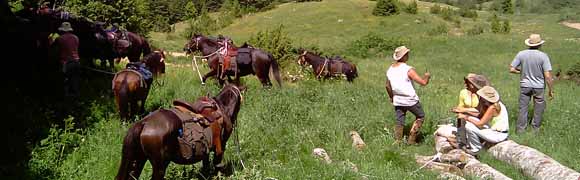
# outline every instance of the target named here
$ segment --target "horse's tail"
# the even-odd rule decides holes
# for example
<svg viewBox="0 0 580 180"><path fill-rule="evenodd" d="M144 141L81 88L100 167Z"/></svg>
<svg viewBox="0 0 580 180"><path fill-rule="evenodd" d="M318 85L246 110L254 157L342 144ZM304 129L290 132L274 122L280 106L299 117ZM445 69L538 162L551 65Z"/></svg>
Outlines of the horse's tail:
<svg viewBox="0 0 580 180"><path fill-rule="evenodd" d="M279 66L278 62L274 59L273 55L268 53L268 55L272 62L271 65L273 75L274 73L274 78L275 78L280 88L282 86L281 81L282 81L281 78L279 70Z"/></svg>
<svg viewBox="0 0 580 180"><path fill-rule="evenodd" d="M356 66L357 65L353 63L352 65L353 69L352 70L354 74L354 77L358 77L358 72Z"/></svg>
<svg viewBox="0 0 580 180"><path fill-rule="evenodd" d="M122 120L126 120L129 116L129 97L127 77L126 73L122 73L125 75L120 76L117 73L113 79L113 91L115 94L115 98L119 113ZM119 83L117 79L119 77L123 78L121 82Z"/></svg>
<svg viewBox="0 0 580 180"><path fill-rule="evenodd" d="M144 124L140 121L135 123L129 128L123 142L121 163L116 178L118 180L126 180L131 179L131 175L129 173L133 171L140 171L138 170L134 170L134 168L140 168L138 167L134 167L134 161L144 161L143 156L144 158L144 153L140 141L140 135L143 129Z"/></svg>
<svg viewBox="0 0 580 180"><path fill-rule="evenodd" d="M351 63L348 63L352 66L351 67L347 74L347 79L350 83L351 82L355 79L354 78L358 77L358 74L357 69L355 64Z"/></svg>

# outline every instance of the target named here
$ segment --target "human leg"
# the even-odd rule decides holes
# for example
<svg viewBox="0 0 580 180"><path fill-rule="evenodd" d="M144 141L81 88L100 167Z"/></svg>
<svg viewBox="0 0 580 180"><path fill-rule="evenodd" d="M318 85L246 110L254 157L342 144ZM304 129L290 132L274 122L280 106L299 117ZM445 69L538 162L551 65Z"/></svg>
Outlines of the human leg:
<svg viewBox="0 0 580 180"><path fill-rule="evenodd" d="M466 122L465 127L466 134L467 140L468 141L467 144L471 147L470 150L471 152L469 153L477 153L482 148L482 144L481 144L479 135L478 135L480 130L479 128L470 122Z"/></svg>
<svg viewBox="0 0 580 180"><path fill-rule="evenodd" d="M539 130L541 124L543 112L544 112L546 105L544 93L544 89L533 89L534 107L534 116L531 123L532 127L535 131Z"/></svg>
<svg viewBox="0 0 580 180"><path fill-rule="evenodd" d="M399 106L395 106L395 114L396 118L395 135L395 144L397 144L401 142L403 137L404 123L404 122L406 115L406 108Z"/></svg>
<svg viewBox="0 0 580 180"><path fill-rule="evenodd" d="M528 123L528 105L531 97L532 89L533 88L521 87L520 91L519 102L519 116L518 116L516 132L517 133L523 132L526 128Z"/></svg>
<svg viewBox="0 0 580 180"><path fill-rule="evenodd" d="M419 102L408 109L416 116L416 120L415 120L411 129L408 141L408 144L414 144L418 143L416 141L417 136L419 133L422 126L424 120L425 114L423 110L420 102Z"/></svg>

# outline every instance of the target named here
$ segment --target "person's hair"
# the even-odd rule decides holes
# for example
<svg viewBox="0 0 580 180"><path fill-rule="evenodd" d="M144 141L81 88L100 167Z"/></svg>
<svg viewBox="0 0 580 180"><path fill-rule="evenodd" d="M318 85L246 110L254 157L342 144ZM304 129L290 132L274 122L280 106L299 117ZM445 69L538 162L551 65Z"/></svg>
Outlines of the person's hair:
<svg viewBox="0 0 580 180"><path fill-rule="evenodd" d="M537 45L539 46L530 46L529 49L540 49L542 45Z"/></svg>
<svg viewBox="0 0 580 180"><path fill-rule="evenodd" d="M399 60L396 61L399 62L406 62L408 60L408 56L410 52L408 52L404 55L403 54L403 58L402 56Z"/></svg>

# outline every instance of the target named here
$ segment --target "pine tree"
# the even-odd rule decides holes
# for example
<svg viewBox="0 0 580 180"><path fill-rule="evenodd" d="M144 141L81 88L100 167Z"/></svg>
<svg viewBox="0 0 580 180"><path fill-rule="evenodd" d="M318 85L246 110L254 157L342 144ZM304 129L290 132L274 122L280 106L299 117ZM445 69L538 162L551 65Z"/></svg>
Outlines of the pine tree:
<svg viewBox="0 0 580 180"><path fill-rule="evenodd" d="M500 9L502 13L511 14L515 13L514 12L514 6L512 0L502 0L501 4L501 8Z"/></svg>
<svg viewBox="0 0 580 180"><path fill-rule="evenodd" d="M378 0L376 6L373 11L372 14L376 16L387 16L399 14L398 1L394 0Z"/></svg>

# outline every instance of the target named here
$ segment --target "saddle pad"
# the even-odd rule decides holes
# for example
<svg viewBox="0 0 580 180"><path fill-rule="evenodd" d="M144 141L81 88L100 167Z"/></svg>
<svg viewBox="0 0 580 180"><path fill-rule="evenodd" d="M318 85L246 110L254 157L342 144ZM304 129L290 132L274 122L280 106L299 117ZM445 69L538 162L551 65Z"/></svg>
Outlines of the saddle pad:
<svg viewBox="0 0 580 180"><path fill-rule="evenodd" d="M248 65L252 63L251 55L249 50L251 50L248 48L240 48L239 50L238 48L237 63L239 64Z"/></svg>
<svg viewBox="0 0 580 180"><path fill-rule="evenodd" d="M331 73L333 75L342 74L343 72L342 73L343 67L343 63L341 62L333 62L331 65L331 70L332 68Z"/></svg>

